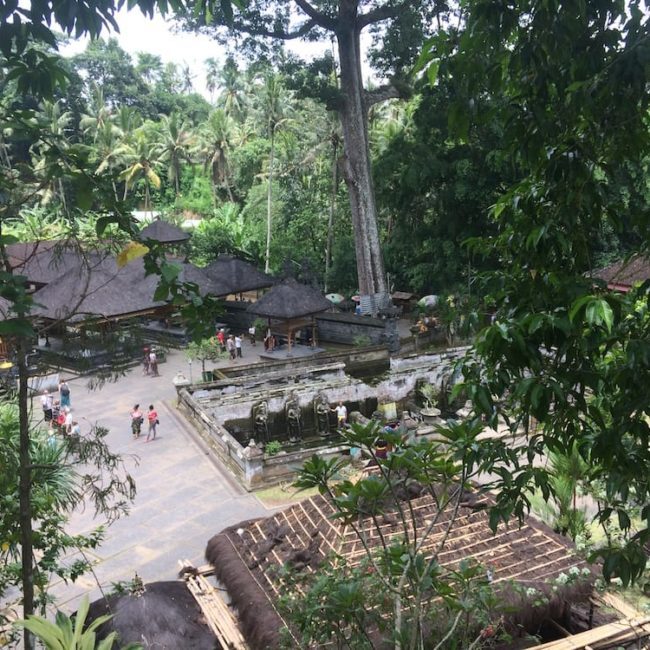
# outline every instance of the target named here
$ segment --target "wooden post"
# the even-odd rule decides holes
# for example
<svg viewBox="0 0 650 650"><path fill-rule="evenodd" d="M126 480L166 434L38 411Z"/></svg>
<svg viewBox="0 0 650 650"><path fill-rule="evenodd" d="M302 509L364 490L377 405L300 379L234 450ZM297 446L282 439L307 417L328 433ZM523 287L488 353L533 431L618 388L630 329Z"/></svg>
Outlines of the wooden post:
<svg viewBox="0 0 650 650"><path fill-rule="evenodd" d="M312 348L313 348L317 347L318 343L317 332L317 328L315 315L312 315Z"/></svg>

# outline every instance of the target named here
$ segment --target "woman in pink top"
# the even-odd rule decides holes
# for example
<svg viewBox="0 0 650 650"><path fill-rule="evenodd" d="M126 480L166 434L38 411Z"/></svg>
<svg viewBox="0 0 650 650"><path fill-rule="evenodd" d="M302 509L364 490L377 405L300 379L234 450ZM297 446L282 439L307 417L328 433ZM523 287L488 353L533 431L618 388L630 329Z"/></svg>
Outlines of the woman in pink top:
<svg viewBox="0 0 650 650"><path fill-rule="evenodd" d="M147 443L150 439L155 439L156 435L156 428L159 422L158 419L158 415L152 403L149 407L149 410L147 414L148 424L148 431L146 441Z"/></svg>

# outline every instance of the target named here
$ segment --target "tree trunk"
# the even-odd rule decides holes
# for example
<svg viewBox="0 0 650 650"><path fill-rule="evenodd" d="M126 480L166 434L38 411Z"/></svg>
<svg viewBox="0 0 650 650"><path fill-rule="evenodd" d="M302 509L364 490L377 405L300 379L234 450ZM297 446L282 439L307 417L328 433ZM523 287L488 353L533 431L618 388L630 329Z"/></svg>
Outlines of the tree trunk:
<svg viewBox="0 0 650 650"><path fill-rule="evenodd" d="M325 281L324 292L328 293L328 277L330 272L332 252L333 234L333 224L336 207L336 202L338 187L338 139L335 135L332 140L332 184L330 198L330 203L328 223L325 264Z"/></svg>
<svg viewBox="0 0 650 650"><path fill-rule="evenodd" d="M269 169L268 182L267 205L267 237L266 246L265 269L265 273L270 273L270 253L272 217L272 188L273 178L274 156L274 143L275 129L273 124L270 131L270 150Z"/></svg>
<svg viewBox="0 0 650 650"><path fill-rule="evenodd" d="M21 563L23 602L23 618L27 618L34 613L34 578L33 561L31 491L31 465L28 402L28 389L26 355L26 341L24 337L19 337L17 341L17 348L16 352L19 382L18 398L20 435L19 452L19 492ZM24 647L29 650L33 647L30 631L24 629Z"/></svg>
<svg viewBox="0 0 650 650"><path fill-rule="evenodd" d="M387 288L378 230L374 190L371 171L366 109L362 76L359 31L355 26L357 3L340 3L347 5L350 15L340 16L339 28L337 35L343 103L339 111L343 133L345 156L344 175L349 192L354 233L359 289L361 294L385 293Z"/></svg>

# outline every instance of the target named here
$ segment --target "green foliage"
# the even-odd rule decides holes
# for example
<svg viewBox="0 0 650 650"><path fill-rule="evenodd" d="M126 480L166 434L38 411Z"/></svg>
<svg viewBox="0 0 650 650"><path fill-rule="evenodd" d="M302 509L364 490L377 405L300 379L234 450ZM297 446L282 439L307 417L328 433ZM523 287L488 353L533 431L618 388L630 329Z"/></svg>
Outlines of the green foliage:
<svg viewBox="0 0 650 650"><path fill-rule="evenodd" d="M29 629L43 644L47 650L112 650L118 639L117 632L112 632L101 641L97 641L97 629L112 618L110 615L101 616L85 627L87 614L89 609L88 596L83 596L79 608L73 621L63 612L57 612L55 622L51 622L41 616L30 616L27 620L17 621L16 626ZM123 647L123 650L141 650L142 646L138 644L130 644Z"/></svg>
<svg viewBox="0 0 650 650"><path fill-rule="evenodd" d="M62 560L73 550L97 548L105 533L101 527L86 535L72 535L65 531L69 515L86 497L94 506L97 514L111 520L124 513L135 493L133 481L123 470L121 457L110 453L105 444L106 430L99 428L78 440L60 439L53 433L37 430L32 431L30 438L31 478L31 515L38 529L32 540L35 555L34 580L37 591L37 604L44 608L48 601L47 592L52 574L72 582L89 569L89 563L82 557L71 562ZM20 585L21 577L19 521L21 517L19 499L19 414L15 403L0 403L0 536L0 594L6 593L8 587ZM101 473L108 482L100 483Z"/></svg>
<svg viewBox="0 0 650 650"><path fill-rule="evenodd" d="M334 506L333 518L351 529L365 550L360 562L350 563L345 557L331 556L314 572L293 572L289 566L283 575L287 589L281 605L299 634L301 645L333 643L339 647L372 648L383 642L400 647L423 648L421 635L425 627L429 631L429 643L438 647L481 648L485 630L490 628L490 638L498 633L500 609L483 567L463 560L455 570L445 569L438 560L445 547L446 535L436 535L438 542L424 552L424 545L430 541L437 521L442 517L452 525L470 474L480 429L475 423L460 423L441 433L445 436L444 443L426 440L405 443L400 432L389 432L372 420L365 427L354 423L342 433L348 445L359 448L377 464L378 472L364 476L355 481L344 478L345 459L314 456L306 462L294 485L300 489L317 488ZM438 508L430 521L419 520L405 495L415 487L432 497ZM386 519L395 522L401 532L389 540L383 535ZM393 449L386 458L378 458L376 448L381 439ZM376 541L374 548L367 540Z"/></svg>
<svg viewBox="0 0 650 650"><path fill-rule="evenodd" d="M186 348L186 357L190 360L200 360L202 367L202 372L205 372L205 361L227 358L227 354L222 352L218 340L214 337L197 341L191 341Z"/></svg>
<svg viewBox="0 0 650 650"><path fill-rule="evenodd" d="M266 444L264 450L266 455L271 456L277 455L282 449L282 443L277 440L272 440Z"/></svg>
<svg viewBox="0 0 650 650"><path fill-rule="evenodd" d="M550 452L566 455L575 451L589 462L590 478L603 481L606 493L596 518L602 523L616 517L626 534L623 543L600 549L605 579L616 575L626 584L640 576L645 563L642 547L650 538L647 509L636 532L631 527L630 509L650 498L647 408L649 292L646 284L623 296L584 275L593 269L591 250L606 222L616 231L630 224L646 242L648 234L647 207L631 213L628 205L644 206L645 185L639 185L635 174L649 153L647 65L648 16L637 6L608 1L593 3L568 2L558 6L524 1L501 6L472 3L458 55L446 70L464 85L461 99L487 93L504 98L496 108L504 125L502 149L521 178L503 190L491 213L495 236L475 243L475 249L500 262L501 268L484 278L483 290L498 309L495 322L480 333L464 367L466 386L478 413L493 427L501 414L512 430L528 432L521 446L491 445L482 462L484 470L501 474L494 482L498 497L492 521L523 515L530 506L528 491L537 487L546 499L558 488L538 461ZM449 118L459 137L467 137L467 126L484 115L471 113L459 101ZM437 56L446 54L436 43ZM533 417L538 426L529 429Z"/></svg>

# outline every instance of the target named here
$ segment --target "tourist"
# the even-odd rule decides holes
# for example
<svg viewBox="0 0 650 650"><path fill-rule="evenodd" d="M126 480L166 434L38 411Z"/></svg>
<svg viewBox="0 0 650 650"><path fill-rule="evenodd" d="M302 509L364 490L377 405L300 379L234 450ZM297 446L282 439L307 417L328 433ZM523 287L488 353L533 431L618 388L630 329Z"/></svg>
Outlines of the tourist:
<svg viewBox="0 0 650 650"><path fill-rule="evenodd" d="M238 358L242 358L242 336L237 335L239 336L235 336L234 342L235 340L236 355Z"/></svg>
<svg viewBox="0 0 650 650"><path fill-rule="evenodd" d="M159 376L158 369L158 365L157 356L156 352L154 348L152 348L149 354L149 367L151 376Z"/></svg>
<svg viewBox="0 0 650 650"><path fill-rule="evenodd" d="M46 389L41 397L41 402L44 420L44 421L48 423L52 422L53 396Z"/></svg>
<svg viewBox="0 0 650 650"><path fill-rule="evenodd" d="M139 438L141 432L141 428L143 421L143 415L139 408L139 404L136 404L131 412L131 424L132 434L134 439Z"/></svg>
<svg viewBox="0 0 650 650"><path fill-rule="evenodd" d="M53 422L56 422L56 427L58 431L61 435L66 435L66 415L65 411L60 409L57 405L53 411ZM54 414L55 409L57 413L55 418Z"/></svg>
<svg viewBox="0 0 650 650"><path fill-rule="evenodd" d="M65 415L62 411L60 407L60 401L54 399L52 409L52 418L50 422L50 430L55 426L59 427L59 424L63 424L65 420ZM61 417L63 418L63 422L59 423L59 419Z"/></svg>
<svg viewBox="0 0 650 650"><path fill-rule="evenodd" d="M71 406L70 393L70 389L65 379L62 379L59 385L60 400L60 404L63 408Z"/></svg>
<svg viewBox="0 0 650 650"><path fill-rule="evenodd" d="M219 343L221 350L222 353L226 351L225 333L224 332L223 328L220 328L216 336L217 339Z"/></svg>
<svg viewBox="0 0 650 650"><path fill-rule="evenodd" d="M143 367L143 376L148 375L149 375L150 369L149 353L149 349L150 348L147 347L143 348L143 357L142 361Z"/></svg>
<svg viewBox="0 0 650 650"><path fill-rule="evenodd" d="M233 361L236 359L236 348L234 336L230 335L226 341L226 347L230 357L230 360Z"/></svg>
<svg viewBox="0 0 650 650"><path fill-rule="evenodd" d="M145 442L149 442L150 438L155 441L156 435L156 428L159 423L158 415L152 403L149 407L149 410L147 414L148 424L148 432L147 437Z"/></svg>
<svg viewBox="0 0 650 650"><path fill-rule="evenodd" d="M340 400L338 404L335 408L331 409L334 412L336 412L337 418L337 425L338 429L343 428L347 421L347 407Z"/></svg>
<svg viewBox="0 0 650 650"><path fill-rule="evenodd" d="M81 428L78 422L77 421L73 421L70 433L71 436L78 438L81 436Z"/></svg>
<svg viewBox="0 0 650 650"><path fill-rule="evenodd" d="M72 427L72 423L73 421L71 412L70 407L66 407L62 409L65 414L64 429L65 434L70 434Z"/></svg>
<svg viewBox="0 0 650 650"><path fill-rule="evenodd" d="M256 329L255 324L253 324L248 328L249 339L252 346L256 346Z"/></svg>

